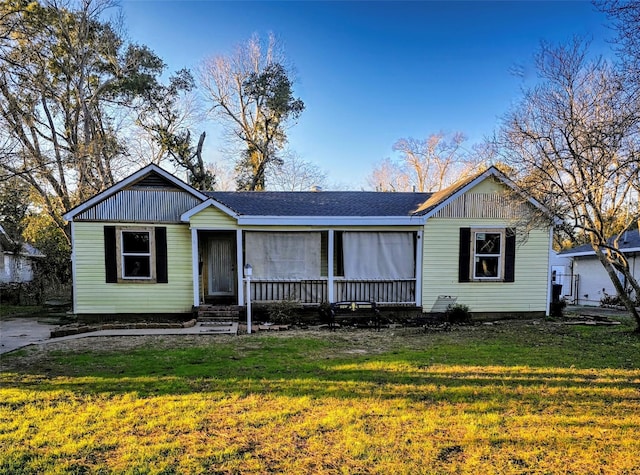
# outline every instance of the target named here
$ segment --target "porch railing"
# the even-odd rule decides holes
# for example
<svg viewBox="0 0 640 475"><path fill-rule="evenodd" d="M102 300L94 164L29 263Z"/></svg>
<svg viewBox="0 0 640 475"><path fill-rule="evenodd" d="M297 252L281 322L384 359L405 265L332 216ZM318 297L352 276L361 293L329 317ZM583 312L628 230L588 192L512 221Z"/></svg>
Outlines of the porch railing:
<svg viewBox="0 0 640 475"><path fill-rule="evenodd" d="M416 305L416 283L415 279L392 280L388 279L354 279L335 278L334 283L333 301L374 301L379 304L406 305ZM251 297L253 302L266 302L290 299L299 301L304 304L317 304L329 301L328 292L328 279L301 280L281 279L251 279Z"/></svg>
<svg viewBox="0 0 640 475"><path fill-rule="evenodd" d="M271 279L251 279L251 297L254 302L263 302L285 300L289 299L300 301L301 303L308 304L320 303L328 300L327 279L309 280L293 280Z"/></svg>
<svg viewBox="0 0 640 475"><path fill-rule="evenodd" d="M415 305L416 301L415 284L415 279L409 279L393 280L381 279L341 280L336 279L334 282L334 301L374 301L379 304Z"/></svg>

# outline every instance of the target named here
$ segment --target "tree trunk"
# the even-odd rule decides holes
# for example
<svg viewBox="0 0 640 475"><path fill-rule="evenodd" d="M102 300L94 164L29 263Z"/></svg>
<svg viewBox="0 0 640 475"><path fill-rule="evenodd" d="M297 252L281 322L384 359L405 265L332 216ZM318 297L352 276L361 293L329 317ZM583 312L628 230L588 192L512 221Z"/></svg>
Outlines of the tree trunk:
<svg viewBox="0 0 640 475"><path fill-rule="evenodd" d="M628 293L620 281L613 265L600 248L595 248L596 254L601 263L604 267L610 279L613 284L620 299L629 313L634 319L636 323L635 333L640 333L640 316L634 302L630 297Z"/></svg>

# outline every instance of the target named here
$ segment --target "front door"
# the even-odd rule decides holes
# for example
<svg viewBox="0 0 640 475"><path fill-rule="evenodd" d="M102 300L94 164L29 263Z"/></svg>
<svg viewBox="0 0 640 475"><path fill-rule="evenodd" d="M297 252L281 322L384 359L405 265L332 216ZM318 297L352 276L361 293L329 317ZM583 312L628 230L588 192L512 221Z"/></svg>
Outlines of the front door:
<svg viewBox="0 0 640 475"><path fill-rule="evenodd" d="M232 236L215 236L209 242L208 277L208 293L212 296L231 296L235 295L236 282L235 247L235 243Z"/></svg>

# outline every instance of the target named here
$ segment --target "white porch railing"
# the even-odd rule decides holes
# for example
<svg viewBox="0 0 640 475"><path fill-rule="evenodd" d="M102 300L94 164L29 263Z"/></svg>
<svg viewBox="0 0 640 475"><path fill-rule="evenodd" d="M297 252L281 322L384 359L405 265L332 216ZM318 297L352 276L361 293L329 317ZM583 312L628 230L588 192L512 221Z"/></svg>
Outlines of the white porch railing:
<svg viewBox="0 0 640 475"><path fill-rule="evenodd" d="M396 305L416 305L416 279L389 280L383 279L354 279L334 278L334 284L333 301L374 301L379 304ZM251 294L253 302L266 302L290 299L299 301L304 304L318 304L324 302L329 302L328 279L297 280L289 279L252 279L251 281Z"/></svg>

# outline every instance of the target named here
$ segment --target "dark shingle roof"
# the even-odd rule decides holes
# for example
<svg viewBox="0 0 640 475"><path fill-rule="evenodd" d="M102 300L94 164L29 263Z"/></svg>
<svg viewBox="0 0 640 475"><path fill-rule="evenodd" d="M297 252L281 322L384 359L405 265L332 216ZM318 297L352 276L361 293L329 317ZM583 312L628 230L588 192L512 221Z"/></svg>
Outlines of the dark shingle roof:
<svg viewBox="0 0 640 475"><path fill-rule="evenodd" d="M640 232L637 230L629 230L619 239L619 248L624 252L625 250L636 249L640 248ZM558 255L569 255L585 253L591 253L596 254L591 244L584 244L573 248L561 251ZM609 239L608 242L611 243L613 239Z"/></svg>
<svg viewBox="0 0 640 475"><path fill-rule="evenodd" d="M346 216L350 217L359 216L411 216L433 193L407 193L348 191L292 192L217 192L205 192L205 194L241 215L250 216Z"/></svg>

